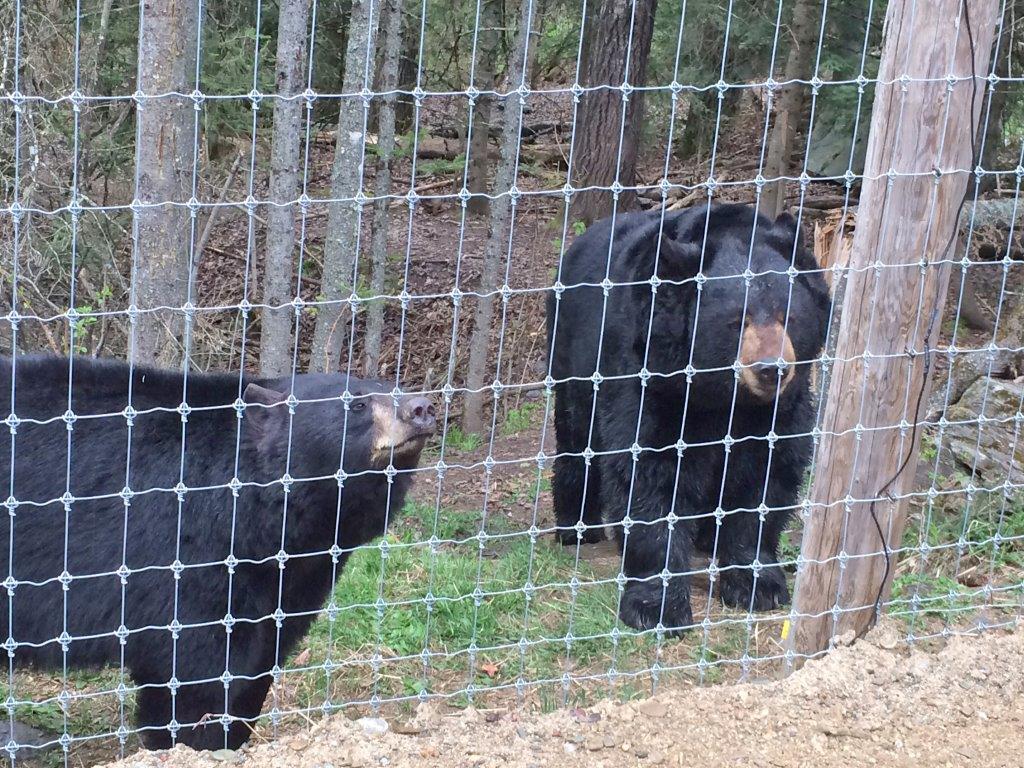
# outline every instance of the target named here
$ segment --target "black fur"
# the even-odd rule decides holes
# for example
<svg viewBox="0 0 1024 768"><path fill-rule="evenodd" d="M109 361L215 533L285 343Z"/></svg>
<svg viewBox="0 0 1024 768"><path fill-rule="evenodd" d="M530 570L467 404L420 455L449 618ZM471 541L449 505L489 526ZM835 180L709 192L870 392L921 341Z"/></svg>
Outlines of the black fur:
<svg viewBox="0 0 1024 768"><path fill-rule="evenodd" d="M784 575L778 565L778 542L794 504L810 457L813 411L808 364L821 352L829 314L829 294L815 260L801 246L796 222L786 214L773 222L759 215L754 238L754 209L744 205L714 205L666 213L662 228L661 212L630 213L616 217L614 239L609 219L595 224L566 252L559 279L565 288L559 301L554 291L548 297L548 328L551 369L556 385L555 424L559 457L555 460L553 490L556 519L563 544L576 544L578 523L583 522L582 541L603 539L605 526L613 527L621 547L625 539L624 570L628 580L619 611L623 622L640 630L662 625L672 632L692 624L688 579L680 575L663 583L660 573L686 574L693 543L717 557L721 598L728 604L761 611L789 600ZM783 315L798 365L791 381L776 402L751 397L733 372L745 309L752 320ZM610 288L603 318L604 292L600 284L607 276L614 283L640 283ZM652 285L657 257L657 277L667 281L658 286L652 315ZM773 425L778 438L769 463L768 434ZM728 471L723 441L728 434L736 441L728 452ZM597 454L588 465L583 455L588 445ZM747 289L743 275L748 265L754 274ZM689 388L684 371L690 363L694 370ZM634 442L643 448L634 461L630 449ZM651 377L643 388L640 375L645 366ZM622 521L627 512L631 523L626 539ZM602 377L595 401L594 370ZM724 510L717 536L715 509ZM769 509L762 521L757 510L762 501ZM681 519L674 527L665 519L672 512ZM680 456L676 446L681 435L687 446ZM762 564L755 586L753 560ZM792 279L785 273L792 264L799 273Z"/></svg>
<svg viewBox="0 0 1024 768"><path fill-rule="evenodd" d="M128 403L129 367L119 362L75 359L69 404L67 359L17 358L14 411L19 420L49 420L45 425L21 421L12 440L0 439L0 464L18 506L0 529L0 571L17 583L9 591L12 614L0 609L0 631L12 646L14 664L56 668L125 664L136 684L139 733L148 748L167 748L175 739L197 748L239 747L250 734L249 721L259 714L272 680L271 669L284 661L322 607L351 549L383 533L388 518L400 509L412 474L399 471L391 484L370 452L373 434L372 398L391 399L380 382L348 379L348 390L357 397L347 415L339 398L346 386L343 375L299 375L293 393L300 400L331 398L325 402L296 404L289 440L288 379L239 383L238 375L190 374L185 390L182 374L137 368L130 381L134 415L130 441L124 409ZM0 358L0 392L11 393L12 362ZM412 469L421 443L393 460L397 470ZM225 486L235 477L236 435L240 427L237 503ZM336 477L345 433L343 471L351 473L340 492ZM252 403L241 420L232 404L241 396ZM70 407L76 415L71 432L61 416ZM293 479L286 502L282 478L287 473ZM172 724L171 678L178 682ZM188 404L187 425L176 409L185 400ZM126 486L133 492L128 506L119 495ZM64 570L73 577L64 592L60 579ZM230 653L224 619L231 614ZM59 500L67 491L75 500L67 507ZM183 566L177 581L171 567L177 560ZM183 624L174 643L171 622ZM230 591L228 557L235 557ZM232 677L228 686L220 679L227 667ZM278 626L274 616L278 609L287 615ZM127 629L122 647L117 632L122 626ZM65 631L70 639L63 650L59 639ZM178 496L178 482L191 489ZM283 569L276 557L287 552Z"/></svg>

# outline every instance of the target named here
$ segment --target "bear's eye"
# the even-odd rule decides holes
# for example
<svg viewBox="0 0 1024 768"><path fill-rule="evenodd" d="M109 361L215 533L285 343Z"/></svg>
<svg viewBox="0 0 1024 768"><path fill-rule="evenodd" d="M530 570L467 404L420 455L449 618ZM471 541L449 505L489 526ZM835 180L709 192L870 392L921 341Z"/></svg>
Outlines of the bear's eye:
<svg viewBox="0 0 1024 768"><path fill-rule="evenodd" d="M350 406L351 410L356 412L364 410L366 407L366 402L362 400L358 400L353 402Z"/></svg>

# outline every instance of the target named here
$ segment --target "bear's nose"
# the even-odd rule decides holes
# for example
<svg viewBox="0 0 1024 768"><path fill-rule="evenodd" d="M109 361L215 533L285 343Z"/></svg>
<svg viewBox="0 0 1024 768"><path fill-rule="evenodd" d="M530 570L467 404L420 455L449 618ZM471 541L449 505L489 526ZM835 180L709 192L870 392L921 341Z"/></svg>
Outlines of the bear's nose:
<svg viewBox="0 0 1024 768"><path fill-rule="evenodd" d="M434 406L430 399L423 396L414 396L407 399L403 404L400 416L406 422L423 431L432 430L436 423L436 414Z"/></svg>
<svg viewBox="0 0 1024 768"><path fill-rule="evenodd" d="M758 383L763 387L770 387L774 385L778 382L781 373L784 377L788 364L784 362L780 365L779 359L766 358L759 361L752 366L752 370L757 378Z"/></svg>

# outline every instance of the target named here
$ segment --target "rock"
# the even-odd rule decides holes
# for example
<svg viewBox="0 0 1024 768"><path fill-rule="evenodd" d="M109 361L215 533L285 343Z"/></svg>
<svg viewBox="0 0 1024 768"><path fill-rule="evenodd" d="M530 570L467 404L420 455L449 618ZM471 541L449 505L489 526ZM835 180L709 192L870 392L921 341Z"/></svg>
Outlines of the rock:
<svg viewBox="0 0 1024 768"><path fill-rule="evenodd" d="M575 708L570 711L571 716L576 722L585 723L595 723L601 720L601 716L598 712L593 712L580 708Z"/></svg>
<svg viewBox="0 0 1024 768"><path fill-rule="evenodd" d="M665 754L659 751L653 751L649 754L648 759L649 763L655 765L659 765L665 762L666 758Z"/></svg>
<svg viewBox="0 0 1024 768"><path fill-rule="evenodd" d="M599 751L605 748L604 740L598 735L594 734L586 738L584 742L584 747L589 751Z"/></svg>
<svg viewBox="0 0 1024 768"><path fill-rule="evenodd" d="M889 626L874 630L870 636L876 646L884 650L895 650L900 644L900 639L896 633Z"/></svg>
<svg viewBox="0 0 1024 768"><path fill-rule="evenodd" d="M356 723L366 735L377 736L382 735L389 730L389 726L386 720L379 718L364 717L356 720Z"/></svg>
<svg viewBox="0 0 1024 768"><path fill-rule="evenodd" d="M215 761L222 762L229 762L236 761L239 757L235 750L228 749L224 748L213 751L210 754L210 758Z"/></svg>
<svg viewBox="0 0 1024 768"><path fill-rule="evenodd" d="M412 722L424 729L432 728L442 721L442 717L438 702L434 701L425 701L417 704Z"/></svg>
<svg viewBox="0 0 1024 768"><path fill-rule="evenodd" d="M423 733L424 729L421 725L414 721L405 721L407 722L396 723L392 729L394 733L402 735L418 735Z"/></svg>
<svg viewBox="0 0 1024 768"><path fill-rule="evenodd" d="M651 699L640 703L636 708L643 716L654 718L661 718L666 716L668 711L666 705L659 701Z"/></svg>
<svg viewBox="0 0 1024 768"><path fill-rule="evenodd" d="M20 745L38 747L49 742L54 742L60 737L60 733L50 733L26 724L15 719L12 730L10 720L5 716L0 723L0 745L5 745L12 741ZM30 754L40 754L41 750L33 749ZM58 744L54 743L47 749L59 748ZM19 756L18 760L24 759ZM6 759L7 754L3 753Z"/></svg>
<svg viewBox="0 0 1024 768"><path fill-rule="evenodd" d="M578 751L576 745L570 742L564 742L563 745L563 751L567 754L574 754Z"/></svg>
<svg viewBox="0 0 1024 768"><path fill-rule="evenodd" d="M835 646L842 647L852 646L856 639L856 633L854 629L849 629L835 638Z"/></svg>
<svg viewBox="0 0 1024 768"><path fill-rule="evenodd" d="M945 443L953 457L967 468L977 467L977 474L988 483L1001 482L1009 475L1012 467L1020 467L1024 462L1024 441L1014 438L1015 420L1024 391L1024 381L993 379L983 377L971 384L957 403L947 410L946 417L952 422L967 422L962 424L952 423L945 430ZM978 418L983 413L987 422L979 427Z"/></svg>

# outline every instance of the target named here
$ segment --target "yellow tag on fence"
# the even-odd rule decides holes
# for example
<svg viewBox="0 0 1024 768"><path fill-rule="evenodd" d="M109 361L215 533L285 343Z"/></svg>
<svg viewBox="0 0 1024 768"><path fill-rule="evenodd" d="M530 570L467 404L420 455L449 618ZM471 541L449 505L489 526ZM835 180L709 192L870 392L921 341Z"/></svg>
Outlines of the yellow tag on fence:
<svg viewBox="0 0 1024 768"><path fill-rule="evenodd" d="M783 623L781 633L781 640L784 641L788 638L791 623L789 619L785 619Z"/></svg>

